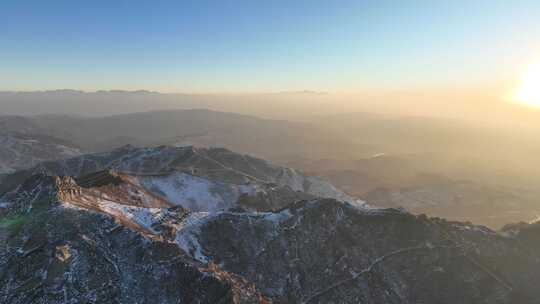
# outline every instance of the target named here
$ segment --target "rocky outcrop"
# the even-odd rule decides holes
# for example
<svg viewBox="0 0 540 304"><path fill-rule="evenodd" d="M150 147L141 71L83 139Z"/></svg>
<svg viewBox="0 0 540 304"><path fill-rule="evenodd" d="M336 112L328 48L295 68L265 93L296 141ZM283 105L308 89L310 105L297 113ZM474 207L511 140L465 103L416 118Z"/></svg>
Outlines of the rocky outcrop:
<svg viewBox="0 0 540 304"><path fill-rule="evenodd" d="M265 301L254 285L234 274L228 273L213 265L204 265L189 258L175 244L150 238L115 221L115 217L105 212L98 212L57 201L78 196L84 191L70 178L52 178L44 176L35 176L34 184L49 189L31 198L24 209L14 207L23 201L22 193L30 191L22 186L18 192L20 200L10 207L10 212L1 218L0 230L7 242L0 249L0 302L5 303L195 303L261 303Z"/></svg>

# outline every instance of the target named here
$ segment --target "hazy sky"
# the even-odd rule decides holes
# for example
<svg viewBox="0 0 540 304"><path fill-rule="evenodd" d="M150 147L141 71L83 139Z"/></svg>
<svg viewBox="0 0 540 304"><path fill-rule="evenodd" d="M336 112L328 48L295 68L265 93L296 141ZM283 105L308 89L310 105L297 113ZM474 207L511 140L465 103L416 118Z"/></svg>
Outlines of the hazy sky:
<svg viewBox="0 0 540 304"><path fill-rule="evenodd" d="M2 0L0 4L0 90L29 90L67 88L91 90L102 89L145 89L169 92L272 91L298 90L339 91L465 86L470 87L495 84L514 85L527 65L540 60L540 1L310 1L226 1L84 1Z"/></svg>

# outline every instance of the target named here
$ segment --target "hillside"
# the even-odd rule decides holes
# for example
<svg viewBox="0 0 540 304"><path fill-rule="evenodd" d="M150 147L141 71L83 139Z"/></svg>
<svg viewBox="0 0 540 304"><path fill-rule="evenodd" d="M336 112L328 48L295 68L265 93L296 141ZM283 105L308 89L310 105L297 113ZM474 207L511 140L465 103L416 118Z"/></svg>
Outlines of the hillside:
<svg viewBox="0 0 540 304"><path fill-rule="evenodd" d="M507 228L503 235L481 226L413 215L397 209L379 209L321 198L291 201L280 209L262 212L238 208L209 212L194 211L155 195L114 172L98 172L77 179L39 174L30 176L16 190L4 195L0 232L5 241L0 250L0 296L3 302L16 303L144 302L177 303L342 303L355 302L384 303L534 303L539 295L535 283L540 278L537 272L539 256L521 241L537 238L535 229L523 225Z"/></svg>

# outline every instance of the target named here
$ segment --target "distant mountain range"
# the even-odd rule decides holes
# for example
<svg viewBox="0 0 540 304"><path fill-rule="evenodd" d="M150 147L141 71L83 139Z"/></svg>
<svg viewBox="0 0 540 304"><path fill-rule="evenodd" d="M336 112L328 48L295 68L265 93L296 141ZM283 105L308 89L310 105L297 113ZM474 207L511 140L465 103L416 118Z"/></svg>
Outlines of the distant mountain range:
<svg viewBox="0 0 540 304"><path fill-rule="evenodd" d="M334 108L334 97L326 93L307 90L303 91L230 94L196 94L174 93L162 93L142 90L132 91L115 90L105 91L87 92L76 90L54 90L50 91L11 92L7 91L0 92L0 115L46 115L50 114L61 115L90 116L107 116L140 112L202 108L218 111L233 112L275 119L296 119L331 113L339 113L338 109Z"/></svg>
<svg viewBox="0 0 540 304"><path fill-rule="evenodd" d="M169 144L170 145L190 145L222 147L271 159L277 159L287 155L306 155L312 157L320 157L335 153L343 153L356 151L346 138L331 134L311 123L306 123L264 119L240 114L202 110L174 110L128 114L102 117L88 118L71 116L51 115L27 117L18 117L8 116L2 119L7 130L28 130L27 133L42 134L70 141L88 151L105 151L127 144L142 146Z"/></svg>

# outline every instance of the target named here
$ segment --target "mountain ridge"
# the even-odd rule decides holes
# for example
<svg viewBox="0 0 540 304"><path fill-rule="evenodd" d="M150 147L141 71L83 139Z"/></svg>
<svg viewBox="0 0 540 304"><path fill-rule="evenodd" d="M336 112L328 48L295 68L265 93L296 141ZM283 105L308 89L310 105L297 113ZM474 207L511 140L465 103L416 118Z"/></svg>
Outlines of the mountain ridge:
<svg viewBox="0 0 540 304"><path fill-rule="evenodd" d="M139 148L131 146L125 146L109 152L90 154L64 160L44 162L33 168L19 171L5 177L0 185L0 193L5 193L14 189L17 185L36 173L46 173L50 175L69 176L80 178L94 173L112 169L138 186L163 198L198 211L210 211L231 208L240 202L248 207L250 201L258 201L260 206L255 208L271 209L281 207L281 199L296 199L312 197L330 197L360 205L364 203L339 190L329 183L317 177L306 176L292 169L274 165L264 160L241 154L235 153L223 148L207 148L162 146L149 148ZM265 202L264 206L260 204L261 200Z"/></svg>
<svg viewBox="0 0 540 304"><path fill-rule="evenodd" d="M136 277L151 285L175 279L159 296L142 285L144 303L155 297L162 303L172 303L181 298L188 303L269 303L339 303L361 301L371 303L516 303L533 303L538 294L534 284L539 275L536 271L540 256L522 248L516 240L526 230L529 236L536 235L535 229L521 229L511 235L503 235L481 226L413 215L399 209L373 209L325 198L291 201L279 209L263 212L235 208L208 213L165 204L142 188L136 191L122 175L114 171L102 171L77 179L39 174L34 175L2 199L10 201L6 218L22 217L19 224L13 220L0 226L7 225L8 241L0 253L2 297L16 303L23 303L44 293L49 303L62 303L92 299L108 302L116 300L124 302L139 296L130 286L138 286L128 277ZM96 275L84 270L86 263L94 263L111 288L95 293L91 287ZM127 258L153 265L150 278L120 254L121 250L134 245L142 259L128 253ZM30 266L18 270L13 266L23 262ZM113 194L124 199L115 202L110 199ZM17 288L29 282L33 282L24 289ZM48 232L36 230L44 225ZM71 284L69 280L80 285L77 289ZM180 295L172 286L180 286Z"/></svg>

